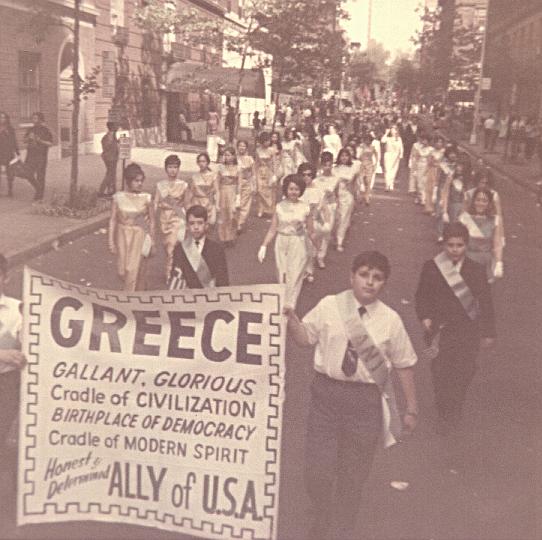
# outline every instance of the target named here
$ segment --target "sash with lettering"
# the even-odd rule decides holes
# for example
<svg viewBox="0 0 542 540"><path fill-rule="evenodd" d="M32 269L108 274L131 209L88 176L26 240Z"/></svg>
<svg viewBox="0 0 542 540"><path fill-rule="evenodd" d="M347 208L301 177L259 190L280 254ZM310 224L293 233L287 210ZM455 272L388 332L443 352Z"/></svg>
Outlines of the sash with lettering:
<svg viewBox="0 0 542 540"><path fill-rule="evenodd" d="M348 290L337 294L336 299L338 310L346 332L347 337L363 366L381 391L383 407L384 435L384 443L386 447L393 445L400 439L402 426L397 406L393 383L390 376L388 366L388 360L383 350L377 346L359 316L357 303L352 290Z"/></svg>
<svg viewBox="0 0 542 540"><path fill-rule="evenodd" d="M183 276L186 269L182 267L186 265L191 266L203 288L215 287L215 281L206 262L195 243L191 235L187 234L181 243L186 257L181 259L180 263L181 265L180 272L177 272L173 277L170 284L170 290L177 289L181 289L186 287L186 281Z"/></svg>
<svg viewBox="0 0 542 540"><path fill-rule="evenodd" d="M475 320L479 314L479 308L478 303L472 292L464 280L457 267L454 265L445 252L440 252L433 260L447 283L463 307L468 316L471 320Z"/></svg>

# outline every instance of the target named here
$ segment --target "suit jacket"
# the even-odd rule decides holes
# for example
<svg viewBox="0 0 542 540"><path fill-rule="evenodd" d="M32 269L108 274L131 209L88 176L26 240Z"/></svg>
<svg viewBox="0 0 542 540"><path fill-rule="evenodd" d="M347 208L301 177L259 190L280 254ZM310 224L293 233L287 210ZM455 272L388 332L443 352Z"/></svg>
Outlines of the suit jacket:
<svg viewBox="0 0 542 540"><path fill-rule="evenodd" d="M434 326L443 324L450 329L455 327L459 330L477 325L482 337L495 337L495 329L494 311L490 288L487 279L485 268L481 265L465 257L460 274L479 303L479 317L475 322L469 318L462 305L444 278L433 260L426 261L423 267L415 297L415 306L417 315L420 320L431 319Z"/></svg>
<svg viewBox="0 0 542 540"><path fill-rule="evenodd" d="M206 262L211 274L215 280L215 286L229 286L229 281L226 257L222 245L216 242L206 238L201 254L203 258ZM202 288L203 286L198 277L195 271L188 260L182 244L180 242L175 245L173 256L173 261L171 277L173 278L176 274L178 269L180 269L185 280L188 288Z"/></svg>

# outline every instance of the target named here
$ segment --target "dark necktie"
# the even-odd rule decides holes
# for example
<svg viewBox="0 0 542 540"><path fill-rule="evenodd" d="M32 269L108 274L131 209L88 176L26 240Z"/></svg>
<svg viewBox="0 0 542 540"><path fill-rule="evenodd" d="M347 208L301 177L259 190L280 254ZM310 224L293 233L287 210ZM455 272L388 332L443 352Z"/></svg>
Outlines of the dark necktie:
<svg viewBox="0 0 542 540"><path fill-rule="evenodd" d="M343 359L342 366L342 370L345 376L352 377L356 372L357 368L358 356L352 345L350 341L348 341L347 348ZM358 312L361 318L367 312L366 308L363 306L358 307Z"/></svg>
<svg viewBox="0 0 542 540"><path fill-rule="evenodd" d="M197 248L199 248L200 242L200 240L195 240L195 244Z"/></svg>

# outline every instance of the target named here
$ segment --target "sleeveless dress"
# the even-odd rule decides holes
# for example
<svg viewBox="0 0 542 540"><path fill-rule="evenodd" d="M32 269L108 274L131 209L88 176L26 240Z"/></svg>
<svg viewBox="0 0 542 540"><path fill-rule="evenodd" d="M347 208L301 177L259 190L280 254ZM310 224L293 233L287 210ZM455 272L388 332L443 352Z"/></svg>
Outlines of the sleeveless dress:
<svg viewBox="0 0 542 540"><path fill-rule="evenodd" d="M307 249L307 223L310 213L310 205L300 200L294 203L288 200L283 200L276 205L276 214L278 222L277 233L275 244L275 258L279 283L286 283L286 292L285 305L295 308L298 297L301 289L309 255Z"/></svg>
<svg viewBox="0 0 542 540"><path fill-rule="evenodd" d="M191 178L189 186L189 192L187 198L187 208L196 205L200 205L206 208L208 213L208 223L213 226L216 222L217 187L217 172L209 171L195 173Z"/></svg>
<svg viewBox="0 0 542 540"><path fill-rule="evenodd" d="M333 169L333 173L339 180L337 187L337 197L338 201L337 210L337 217L336 236L338 246L342 246L347 231L350 225L354 204L354 200L353 193L357 171L354 166L336 165Z"/></svg>
<svg viewBox="0 0 542 540"><path fill-rule="evenodd" d="M428 158L427 172L426 175L425 198L425 210L429 213L433 213L435 209L436 191L437 189L438 177L440 169L440 165L444 157L445 149L435 149L433 148Z"/></svg>
<svg viewBox="0 0 542 540"><path fill-rule="evenodd" d="M240 206L238 211L237 224L238 229L241 229L245 224L249 216L252 203L252 199L256 188L254 174L254 159L248 155L241 156L238 156L238 164L240 172L240 181L239 185L240 201Z"/></svg>
<svg viewBox="0 0 542 540"><path fill-rule="evenodd" d="M177 241L184 239L184 235L186 230L186 222L185 207L187 195L188 183L183 180L178 179L173 182L166 180L158 182L156 186L155 205L158 215L158 219L159 229L163 245L166 252L166 276L169 280L172 266L173 252Z"/></svg>
<svg viewBox="0 0 542 540"><path fill-rule="evenodd" d="M365 196L365 201L369 203L372 189L372 182L375 171L374 160L375 158L374 147L363 144L359 148L360 172L359 176L360 192L364 192Z"/></svg>
<svg viewBox="0 0 542 540"><path fill-rule="evenodd" d="M114 239L117 252L117 266L118 274L124 282L124 291L144 290L145 284L145 264L142 252L144 242L148 229L148 222L150 215L152 200L151 193L134 193L122 191L114 194L113 203L116 207L117 220L114 235Z"/></svg>
<svg viewBox="0 0 542 540"><path fill-rule="evenodd" d="M218 216L218 233L219 239L223 242L232 242L236 237L237 232L236 213L236 199L239 187L239 169L237 165L229 166L221 164L218 170L219 203Z"/></svg>
<svg viewBox="0 0 542 540"><path fill-rule="evenodd" d="M393 189L401 158L403 157L403 145L402 140L399 136L395 137L391 137L385 136L381 142L385 144L384 159L384 167L385 183L386 189L391 190Z"/></svg>
<svg viewBox="0 0 542 540"><path fill-rule="evenodd" d="M271 148L257 148L255 155L256 181L258 200L258 206L257 210L259 215L264 214L273 214L275 210L276 200L276 186L271 184L271 180L275 173L275 164L276 150Z"/></svg>

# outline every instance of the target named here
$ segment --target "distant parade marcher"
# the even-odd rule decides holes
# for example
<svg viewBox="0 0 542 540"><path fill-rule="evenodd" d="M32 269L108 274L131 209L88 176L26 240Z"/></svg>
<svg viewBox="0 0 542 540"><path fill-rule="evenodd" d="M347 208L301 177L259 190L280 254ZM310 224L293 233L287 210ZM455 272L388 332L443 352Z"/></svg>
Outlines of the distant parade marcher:
<svg viewBox="0 0 542 540"><path fill-rule="evenodd" d="M217 220L218 238L228 246L232 246L237 234L236 210L240 207L240 196L239 192L240 180L240 170L234 148L229 147L224 150L223 163L218 166L217 184L218 186L218 207Z"/></svg>
<svg viewBox="0 0 542 540"><path fill-rule="evenodd" d="M258 259L261 264L265 260L268 246L276 236L275 245L275 259L277 270L278 282L286 285L286 292L285 305L295 308L305 275L309 256L306 243L313 238L313 230L310 205L300 199L305 189L305 182L297 175L287 175L282 182L282 191L285 198L277 204L269 229L258 252Z"/></svg>
<svg viewBox="0 0 542 540"><path fill-rule="evenodd" d="M109 226L109 247L111 252L117 256L117 263L118 275L123 281L123 290L128 291L145 290L146 282L146 258L151 255L154 244L154 214L151 194L141 191L145 176L139 165L132 163L125 168L126 191L120 191L114 194L112 202Z"/></svg>
<svg viewBox="0 0 542 540"><path fill-rule="evenodd" d="M382 138L381 141L384 146L384 160L385 190L388 191L393 191L395 182L400 163L403 156L403 143L396 126L392 126Z"/></svg>
<svg viewBox="0 0 542 540"><path fill-rule="evenodd" d="M335 175L333 168L333 155L329 152L323 152L320 158L321 167L321 171L313 183L325 193L325 204L328 210L329 221L326 227L320 231L317 253L317 263L320 269L326 268L325 262L332 233L336 223L337 205L337 186L339 182L339 178Z"/></svg>
<svg viewBox="0 0 542 540"><path fill-rule="evenodd" d="M274 214L276 202L276 186L277 182L276 167L276 150L271 145L271 138L269 132L262 132L259 138L255 153L255 164L257 195L257 214L259 218L265 214L270 215Z"/></svg>
<svg viewBox="0 0 542 540"><path fill-rule="evenodd" d="M330 124L327 128L327 133L323 137L323 151L327 151L331 153L335 162L339 153L342 147L342 142L340 136L338 135L336 125Z"/></svg>
<svg viewBox="0 0 542 540"><path fill-rule="evenodd" d="M363 193L363 199L366 205L370 204L372 192L372 187L376 162L378 158L375 148L372 144L373 140L370 134L363 135L361 143L358 148L359 159L361 164L359 176L360 189L360 193Z"/></svg>
<svg viewBox="0 0 542 540"><path fill-rule="evenodd" d="M426 187L428 168L428 159L434 148L429 145L429 137L421 131L418 136L418 140L413 146L410 158L409 168L410 170L408 193L415 195L415 204L425 205Z"/></svg>
<svg viewBox="0 0 542 540"><path fill-rule="evenodd" d="M387 258L379 252L372 251L359 254L353 261L350 276L351 288L335 295L326 296L300 321L293 309L286 309L289 333L300 346L316 346L314 354L314 377L312 382L305 445L305 484L311 504L311 521L306 540L355 539L355 525L362 497L363 486L369 474L380 436L385 433L384 444L388 446L394 443L401 434L401 427L406 435L416 428L418 411L413 369L417 358L400 316L379 299L390 274L390 266ZM392 370L396 372L405 398L406 408L401 420L396 405L391 377Z"/></svg>
<svg viewBox="0 0 542 540"><path fill-rule="evenodd" d="M339 180L337 187L337 213L336 234L337 250L341 252L344 251L344 240L347 232L350 226L354 203L353 191L357 183L357 176L360 172L354 166L349 149L344 148L339 151L333 173Z"/></svg>
<svg viewBox="0 0 542 540"><path fill-rule="evenodd" d="M237 219L237 234L242 233L250 213L253 198L256 192L255 159L248 154L248 143L243 140L239 140L237 144L237 157L240 174L239 193L240 198Z"/></svg>
<svg viewBox="0 0 542 540"><path fill-rule="evenodd" d="M53 137L51 132L44 124L44 116L40 111L32 115L33 126L25 132L24 140L27 145L27 153L25 163L29 170L30 174L31 182L34 186L35 190L34 200L38 201L43 200L45 188L45 183L48 154L49 149L53 144Z"/></svg>
<svg viewBox="0 0 542 540"><path fill-rule="evenodd" d="M220 123L220 119L219 115L214 108L211 108L208 114L207 125L207 146L206 150L212 162L218 162L218 156L219 144L221 140L220 136L218 135L218 131Z"/></svg>
<svg viewBox="0 0 542 540"><path fill-rule="evenodd" d="M439 333L438 354L432 361L431 369L438 417L437 433L445 435L460 422L467 391L476 371L476 359L480 346L487 347L493 344L495 336L494 310L485 268L466 256L469 239L468 229L461 223L451 223L445 226L443 233L444 249L433 259L426 262L423 267L415 297L417 315L422 324L428 344Z"/></svg>
<svg viewBox="0 0 542 540"><path fill-rule="evenodd" d="M488 188L478 187L474 191L466 211L459 214L458 221L466 226L469 232L469 241L467 249L467 256L482 265L486 270L488 281L490 282L503 277L503 242L502 231L499 221L499 216L496 211L492 193Z"/></svg>
<svg viewBox="0 0 542 540"><path fill-rule="evenodd" d="M224 250L221 244L210 239L207 236L209 226L206 208L200 205L194 205L187 209L187 233L184 239L176 244L173 255L173 262L169 285L170 290L181 289L192 289L227 286L229 282L227 262Z"/></svg>
<svg viewBox="0 0 542 540"><path fill-rule="evenodd" d="M457 221L459 216L463 210L466 188L466 178L465 165L461 160L457 160L452 173L447 178L441 190L440 206L442 212L438 230L439 232L439 242L441 239L444 225L448 223L453 223Z"/></svg>
<svg viewBox="0 0 542 540"><path fill-rule="evenodd" d="M119 155L119 143L116 137L117 125L112 122L107 122L107 133L101 138L102 154L102 159L104 162L106 169L106 173L98 191L98 196L109 196L115 193L116 189L116 177Z"/></svg>
<svg viewBox="0 0 542 540"><path fill-rule="evenodd" d="M296 173L298 166L305 161L300 141L297 138L297 133L295 128L286 128L281 143L280 164L282 175L285 176Z"/></svg>
<svg viewBox="0 0 542 540"><path fill-rule="evenodd" d="M186 116L184 111L180 111L178 115L178 139L181 144L183 140L183 134L186 134L186 139L188 143L192 142L192 132L188 124Z"/></svg>
<svg viewBox="0 0 542 540"><path fill-rule="evenodd" d="M434 147L428 157L425 191L425 203L424 212L429 215L435 215L435 209L436 195L440 166L445 154L445 148L444 139L440 136L435 139Z"/></svg>
<svg viewBox="0 0 542 540"><path fill-rule="evenodd" d="M200 153L196 159L199 171L193 174L190 180L188 192L186 198L186 208L198 205L203 206L207 211L207 216L206 220L209 226L213 226L216 224L218 207L218 185L217 172L210 168L210 156L206 153Z"/></svg>
<svg viewBox="0 0 542 540"><path fill-rule="evenodd" d="M8 277L8 262L4 255L0 254L0 461L3 456L4 446L11 427L19 411L20 389L20 372L26 362L25 356L21 351L21 344L20 335L22 328L21 301L6 295L5 290Z"/></svg>
<svg viewBox="0 0 542 540"><path fill-rule="evenodd" d="M178 240L184 238L186 227L186 222L185 209L187 204L188 192L188 183L178 178L181 164L181 160L175 155L169 155L165 160L165 168L167 179L157 182L154 200L154 211L158 221L160 235L166 254L166 263L165 274L166 279L170 276L173 255L173 251Z"/></svg>

